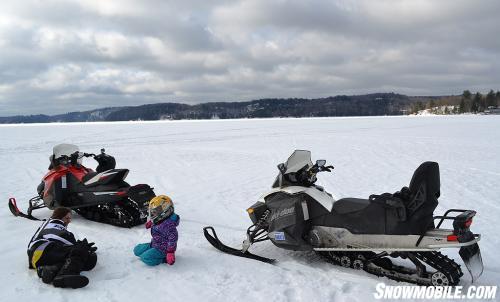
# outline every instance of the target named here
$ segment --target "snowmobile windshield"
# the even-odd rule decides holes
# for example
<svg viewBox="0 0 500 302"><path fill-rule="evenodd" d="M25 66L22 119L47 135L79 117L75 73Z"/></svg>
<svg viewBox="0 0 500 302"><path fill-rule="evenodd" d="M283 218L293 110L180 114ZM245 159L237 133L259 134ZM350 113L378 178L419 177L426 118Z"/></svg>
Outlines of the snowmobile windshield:
<svg viewBox="0 0 500 302"><path fill-rule="evenodd" d="M311 152L306 150L295 150L285 163L283 167L279 166L280 172L276 178L272 186L273 188L286 186L297 185L306 185L307 182L310 186L310 181L308 181L302 177L302 173L310 169L313 165L311 158Z"/></svg>
<svg viewBox="0 0 500 302"><path fill-rule="evenodd" d="M71 144L61 144L54 146L53 150L54 158L55 159L57 160L63 157L65 157L70 158L72 154L73 154L77 152L79 153L79 149L78 146ZM78 158L78 164L82 164L82 160L83 154L79 154Z"/></svg>
<svg viewBox="0 0 500 302"><path fill-rule="evenodd" d="M304 168L304 167L308 167L306 169L312 168L313 164L311 158L311 152L306 150L295 150L293 154L289 157L285 165L286 169L285 174L291 173L295 173Z"/></svg>

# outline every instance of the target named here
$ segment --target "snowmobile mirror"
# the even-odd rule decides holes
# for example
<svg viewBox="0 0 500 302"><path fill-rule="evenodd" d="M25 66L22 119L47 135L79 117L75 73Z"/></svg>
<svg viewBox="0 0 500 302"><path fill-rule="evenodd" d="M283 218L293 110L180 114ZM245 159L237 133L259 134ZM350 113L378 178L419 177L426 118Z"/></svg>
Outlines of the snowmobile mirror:
<svg viewBox="0 0 500 302"><path fill-rule="evenodd" d="M277 166L279 170L283 175L285 173L286 169L286 168L284 163L281 163Z"/></svg>
<svg viewBox="0 0 500 302"><path fill-rule="evenodd" d="M316 162L316 166L321 167L325 166L326 162L326 160L317 160Z"/></svg>

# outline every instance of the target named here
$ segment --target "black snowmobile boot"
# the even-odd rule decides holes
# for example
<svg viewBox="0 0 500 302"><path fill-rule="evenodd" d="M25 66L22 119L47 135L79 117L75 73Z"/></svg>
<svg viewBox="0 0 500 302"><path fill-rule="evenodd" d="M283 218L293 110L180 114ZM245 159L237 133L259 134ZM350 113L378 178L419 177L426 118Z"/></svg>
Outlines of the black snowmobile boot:
<svg viewBox="0 0 500 302"><path fill-rule="evenodd" d="M41 278L44 283L48 284L52 283L52 282L54 278L60 270L62 266L62 264L58 264L54 265L48 265L37 267L37 274L39 278Z"/></svg>
<svg viewBox="0 0 500 302"><path fill-rule="evenodd" d="M88 256L88 257L83 266L82 271L89 271L93 269L96 266L97 262L97 255L93 252L91 252Z"/></svg>
<svg viewBox="0 0 500 302"><path fill-rule="evenodd" d="M73 289L84 287L89 283L89 279L87 277L80 275L83 267L82 259L75 257L71 257L66 259L66 261L61 269L58 273L53 280L53 284L55 287L68 288L75 288Z"/></svg>

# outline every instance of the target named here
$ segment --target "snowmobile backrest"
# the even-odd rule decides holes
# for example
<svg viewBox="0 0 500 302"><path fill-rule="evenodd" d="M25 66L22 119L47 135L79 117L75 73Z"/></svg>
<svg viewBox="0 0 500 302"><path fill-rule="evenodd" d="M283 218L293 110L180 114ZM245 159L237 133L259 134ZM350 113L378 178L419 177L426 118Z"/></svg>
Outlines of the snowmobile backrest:
<svg viewBox="0 0 500 302"><path fill-rule="evenodd" d="M440 177L439 166L437 162L424 162L416 169L410 182L409 188L412 195L417 192L420 183L425 182L428 190L434 194L437 199L440 194Z"/></svg>
<svg viewBox="0 0 500 302"><path fill-rule="evenodd" d="M410 212L414 212L426 202L437 204L437 199L440 195L440 184L439 165L435 162L424 162L418 167L414 173L409 186L411 200L408 204L407 207Z"/></svg>

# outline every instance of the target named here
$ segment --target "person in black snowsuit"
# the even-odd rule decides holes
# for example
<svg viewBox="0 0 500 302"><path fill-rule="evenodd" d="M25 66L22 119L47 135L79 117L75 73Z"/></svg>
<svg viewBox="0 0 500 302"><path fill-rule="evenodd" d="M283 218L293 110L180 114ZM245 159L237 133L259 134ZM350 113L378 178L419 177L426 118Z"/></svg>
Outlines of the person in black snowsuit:
<svg viewBox="0 0 500 302"><path fill-rule="evenodd" d="M46 220L37 230L31 239L27 250L30 269L36 269L38 275L44 283L51 283L56 287L65 287L78 288L86 286L89 282L87 277L80 275L80 272L90 270L95 267L97 261L96 248L92 242L90 244L87 239L81 240L76 240L74 235L66 229L71 220L72 216L71 209L61 207L55 209L50 219Z"/></svg>

